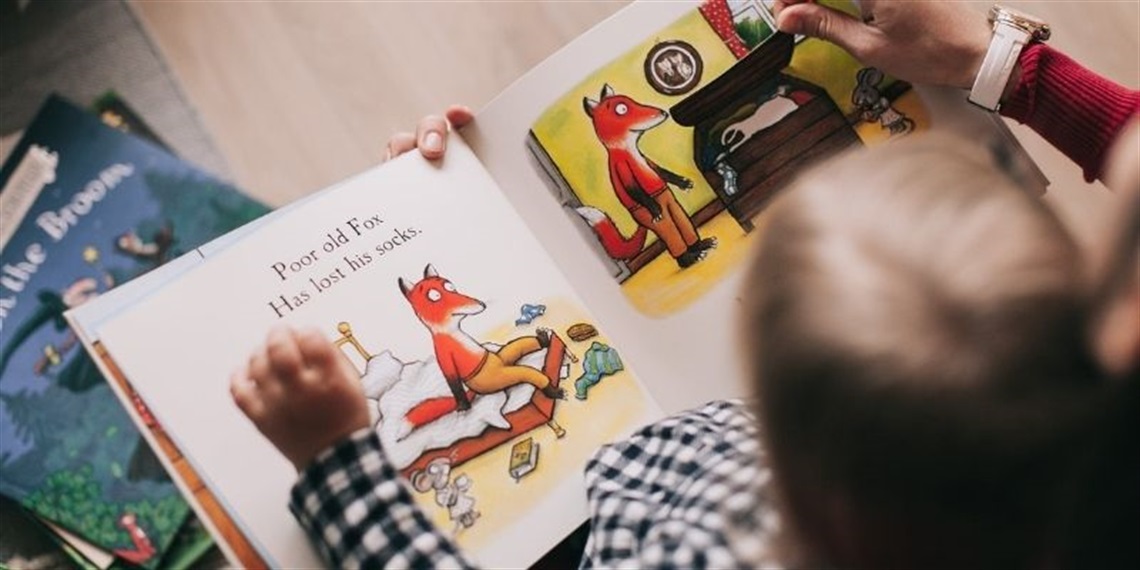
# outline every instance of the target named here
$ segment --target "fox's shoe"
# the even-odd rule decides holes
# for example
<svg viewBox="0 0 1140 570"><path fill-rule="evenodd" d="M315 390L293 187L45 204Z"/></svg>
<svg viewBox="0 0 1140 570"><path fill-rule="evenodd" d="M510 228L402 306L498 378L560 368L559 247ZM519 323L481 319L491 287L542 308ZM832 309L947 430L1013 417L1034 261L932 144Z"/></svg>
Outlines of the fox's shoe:
<svg viewBox="0 0 1140 570"><path fill-rule="evenodd" d="M554 333L552 329L541 327L536 330L535 335L541 348L549 348Z"/></svg>
<svg viewBox="0 0 1140 570"><path fill-rule="evenodd" d="M713 237L700 239L689 247L690 250L695 250L701 252L705 252L712 249L714 249L718 246L717 238Z"/></svg>
<svg viewBox="0 0 1140 570"><path fill-rule="evenodd" d="M691 247L675 259L680 268L684 269L691 266L702 259L705 255L705 251L700 251Z"/></svg>
<svg viewBox="0 0 1140 570"><path fill-rule="evenodd" d="M461 411L469 410L471 408L471 404L464 386L461 381L455 381L449 380L447 383L450 390L456 402L457 409Z"/></svg>
<svg viewBox="0 0 1140 570"><path fill-rule="evenodd" d="M718 243L716 237L711 237L698 240L688 247L688 249L680 256L676 258L678 265L682 268L686 268L705 258L710 250L716 248Z"/></svg>
<svg viewBox="0 0 1140 570"><path fill-rule="evenodd" d="M557 400L565 399L566 393L564 389L557 387L552 384L548 384L547 386L541 389L541 392L548 397L552 399L559 399Z"/></svg>

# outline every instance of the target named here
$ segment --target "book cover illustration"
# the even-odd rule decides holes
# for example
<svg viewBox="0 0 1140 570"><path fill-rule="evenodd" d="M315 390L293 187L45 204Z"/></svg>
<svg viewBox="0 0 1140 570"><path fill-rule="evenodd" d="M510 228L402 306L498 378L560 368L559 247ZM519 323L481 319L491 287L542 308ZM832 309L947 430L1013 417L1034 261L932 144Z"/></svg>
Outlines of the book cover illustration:
<svg viewBox="0 0 1140 570"><path fill-rule="evenodd" d="M819 160L855 146L880 143L929 126L928 112L909 85L860 64L840 48L819 40L776 33L770 0L709 0L588 76L554 103L532 124L527 143L540 170L569 214L585 227L627 298L641 313L653 316L671 315L704 294L740 263L765 205L797 172ZM829 2L853 12L850 2Z"/></svg>
<svg viewBox="0 0 1140 570"><path fill-rule="evenodd" d="M109 91L97 97L90 109L105 124L126 133L130 133L159 146L169 152L174 153L169 145L157 135L136 111L117 92ZM188 567L203 557L213 546L213 540L200 521L191 514L176 535L158 563L159 567L174 570ZM78 567L96 569L132 567L130 563L117 560L111 553L100 549L75 535L49 522L37 519L52 534L62 549ZM145 406L127 385L126 390L134 395L129 406L144 416L148 414ZM152 421L146 421L146 426L149 431L161 437L161 427ZM164 441L159 438L159 447L163 447Z"/></svg>
<svg viewBox="0 0 1140 570"><path fill-rule="evenodd" d="M0 477L0 490L37 515L133 564L154 567L188 516L188 507L63 318L63 313L213 237L260 216L268 209L157 147L102 124L98 118L55 96L47 101L0 172L4 198L16 197L29 203L19 226L7 228L0 256Z"/></svg>

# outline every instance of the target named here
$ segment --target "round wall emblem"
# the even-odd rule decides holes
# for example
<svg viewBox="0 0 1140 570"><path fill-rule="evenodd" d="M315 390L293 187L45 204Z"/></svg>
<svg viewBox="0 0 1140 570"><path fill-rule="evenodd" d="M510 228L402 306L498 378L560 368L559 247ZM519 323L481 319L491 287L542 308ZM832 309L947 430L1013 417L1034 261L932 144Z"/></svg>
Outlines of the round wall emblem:
<svg viewBox="0 0 1140 570"><path fill-rule="evenodd" d="M703 70L703 62L697 50L689 43L677 39L656 44L647 54L644 65L646 79L655 90L666 95L679 95L689 92L699 83Z"/></svg>

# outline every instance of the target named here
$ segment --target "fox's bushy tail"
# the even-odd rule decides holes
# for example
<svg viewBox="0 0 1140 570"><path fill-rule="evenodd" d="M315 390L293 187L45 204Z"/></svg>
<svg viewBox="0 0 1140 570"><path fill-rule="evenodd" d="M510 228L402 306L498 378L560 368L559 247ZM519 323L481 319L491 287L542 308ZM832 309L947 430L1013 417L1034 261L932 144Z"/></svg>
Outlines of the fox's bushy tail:
<svg viewBox="0 0 1140 570"><path fill-rule="evenodd" d="M644 247L647 235L647 229L639 225L634 233L628 238L624 237L612 220L606 213L596 208L588 206L575 207L575 211L590 225L609 256L617 260L629 260L638 254Z"/></svg>

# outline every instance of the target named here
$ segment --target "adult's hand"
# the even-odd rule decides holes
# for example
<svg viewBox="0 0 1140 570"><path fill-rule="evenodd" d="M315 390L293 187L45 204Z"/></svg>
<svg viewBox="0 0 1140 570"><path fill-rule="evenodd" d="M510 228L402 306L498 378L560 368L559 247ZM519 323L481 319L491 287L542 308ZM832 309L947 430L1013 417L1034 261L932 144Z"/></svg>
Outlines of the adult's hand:
<svg viewBox="0 0 1140 570"><path fill-rule="evenodd" d="M866 0L857 3L860 9L859 17L807 0L776 0L774 9L780 31L823 39L837 44L866 65L876 67L893 76L909 82L970 88L985 56L992 33L984 15L952 1Z"/></svg>

